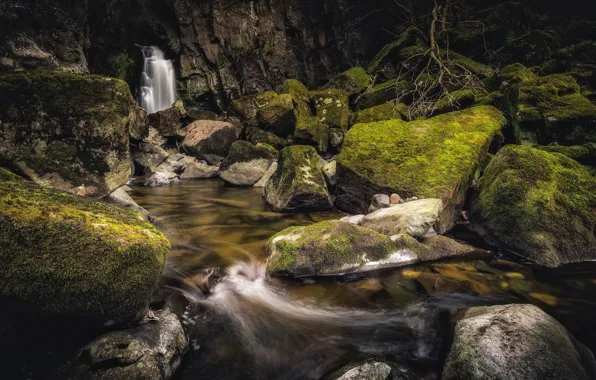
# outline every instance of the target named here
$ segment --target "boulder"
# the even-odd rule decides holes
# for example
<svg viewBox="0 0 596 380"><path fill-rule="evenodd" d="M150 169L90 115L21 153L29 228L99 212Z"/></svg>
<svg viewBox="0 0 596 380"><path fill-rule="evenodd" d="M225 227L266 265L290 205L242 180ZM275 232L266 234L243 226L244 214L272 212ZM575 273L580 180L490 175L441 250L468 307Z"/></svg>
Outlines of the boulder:
<svg viewBox="0 0 596 380"><path fill-rule="evenodd" d="M299 145L309 145L315 147L317 151L322 153L327 152L329 140L329 127L318 119L317 117L311 116L309 117L302 117L298 119L296 126L293 143Z"/></svg>
<svg viewBox="0 0 596 380"><path fill-rule="evenodd" d="M326 183L327 181L328 186L333 187L336 185L337 181L337 177L336 173L337 163L335 160L333 160L323 166L322 170L325 177Z"/></svg>
<svg viewBox="0 0 596 380"><path fill-rule="evenodd" d="M132 173L129 149L129 125L136 106L126 83L122 81L98 76L39 71L35 72L21 72L0 75L0 98L2 102L0 117L2 124L0 136L0 160L37 183L74 193L79 186L84 185L87 196L99 198L107 195L126 183Z"/></svg>
<svg viewBox="0 0 596 380"><path fill-rule="evenodd" d="M380 105L365 109L356 113L352 114L350 121L352 125L359 123L367 123L388 120L395 119L406 120L408 112L405 104L401 103L396 105L394 101L389 101Z"/></svg>
<svg viewBox="0 0 596 380"><path fill-rule="evenodd" d="M188 346L187 338L182 326L176 315L167 309L155 313L155 320L129 328L107 333L97 338L85 346L65 365L57 372L55 379L120 380L140 379L149 380L167 380L172 378L181 363Z"/></svg>
<svg viewBox="0 0 596 380"><path fill-rule="evenodd" d="M185 131L182 129L184 120L187 115L182 102L179 100L171 107L167 109L154 113L148 115L148 122L150 127L154 128L160 132L162 136L169 137L176 137L180 138L184 137Z"/></svg>
<svg viewBox="0 0 596 380"><path fill-rule="evenodd" d="M173 182L178 182L180 178L178 174L172 171L157 171L145 180L144 185L153 187L166 186Z"/></svg>
<svg viewBox="0 0 596 380"><path fill-rule="evenodd" d="M254 145L246 141L236 141L232 146L228 155L221 165L219 171L220 178L231 184L239 186L252 186L263 177L265 173L277 159L278 151L269 145L263 144Z"/></svg>
<svg viewBox="0 0 596 380"><path fill-rule="evenodd" d="M411 242L410 246L412 250L420 260L424 262L447 259L450 258L463 258L475 256L484 256L489 254L489 252L481 249L476 248L447 237L439 235L421 237L418 244L414 244Z"/></svg>
<svg viewBox="0 0 596 380"><path fill-rule="evenodd" d="M218 176L219 166L213 166L209 165L199 162L193 162L188 165L180 177L181 180L204 179L214 178Z"/></svg>
<svg viewBox="0 0 596 380"><path fill-rule="evenodd" d="M342 129L338 128L330 128L329 131L329 145L336 150L338 150L341 146L343 142L344 138L344 132Z"/></svg>
<svg viewBox="0 0 596 380"><path fill-rule="evenodd" d="M273 133L280 138L286 139L294 135L296 124L296 114L294 110L294 103L291 95L287 94L283 94L276 97L259 109L257 116L259 124L262 128Z"/></svg>
<svg viewBox="0 0 596 380"><path fill-rule="evenodd" d="M149 125L146 111L137 105L132 105L129 116L129 134L131 139L139 141L146 139L149 135Z"/></svg>
<svg viewBox="0 0 596 380"><path fill-rule="evenodd" d="M365 215L360 214L362 215L347 216L340 219L340 221L345 222L351 223L353 224L360 225Z"/></svg>
<svg viewBox="0 0 596 380"><path fill-rule="evenodd" d="M264 195L267 202L274 210L286 212L321 211L331 209L333 205L323 174L318 162L320 158L313 147L297 145L285 148L281 151L277 170L266 184Z"/></svg>
<svg viewBox="0 0 596 380"><path fill-rule="evenodd" d="M554 153L559 153L564 155L584 165L596 165L596 143L589 143L579 146L563 146L559 145L543 146L537 146L536 148L547 152Z"/></svg>
<svg viewBox="0 0 596 380"><path fill-rule="evenodd" d="M366 90L372 84L370 75L361 67L354 67L343 73L336 76L332 79L322 88L323 90L332 89L344 91L346 93L350 96L358 94Z"/></svg>
<svg viewBox="0 0 596 380"><path fill-rule="evenodd" d="M288 94L291 96L294 103L294 107L297 118L307 118L312 116L310 108L310 95L309 91L300 81L293 79L288 80L284 81L281 92L281 94Z"/></svg>
<svg viewBox="0 0 596 380"><path fill-rule="evenodd" d="M340 376L335 378L335 380L389 380L394 378L391 376L392 367L384 363L378 362L373 362L369 363L366 363L357 367L350 369L344 373Z"/></svg>
<svg viewBox="0 0 596 380"><path fill-rule="evenodd" d="M535 306L511 304L487 307L475 307L456 313L456 323L453 343L451 347L443 370L442 379L449 380L480 380L489 379L500 380L517 379L521 380L540 379L553 379L586 380L596 378L596 363L591 352L577 341L560 323Z"/></svg>
<svg viewBox="0 0 596 380"><path fill-rule="evenodd" d="M173 154L168 156L156 169L157 172L173 172L177 174L182 174L190 164L198 162L198 161L195 157L184 155L186 154L177 153L179 154Z"/></svg>
<svg viewBox="0 0 596 380"><path fill-rule="evenodd" d="M11 175L0 168L0 206L0 261L11 264L0 266L0 294L32 309L61 315L97 318L105 320L125 320L143 317L150 297L156 286L170 247L168 240L140 214L90 199L76 196L54 189L42 187Z"/></svg>
<svg viewBox="0 0 596 380"><path fill-rule="evenodd" d="M390 200L388 196L384 194L383 207L365 216L360 225L370 228L380 233L391 236L401 234L408 234L414 237L420 237L426 234L438 221L443 208L442 200L438 199L423 199L395 205L390 207ZM373 199L372 209L375 204Z"/></svg>
<svg viewBox="0 0 596 380"><path fill-rule="evenodd" d="M489 242L494 245L505 247L541 265L553 267L563 264L596 259L596 178L590 175L580 164L558 153L550 153L529 147L509 145L499 151L487 168L477 184L475 194L470 207L470 217L473 229Z"/></svg>
<svg viewBox="0 0 596 380"><path fill-rule="evenodd" d="M372 213L378 210L383 208L387 208L391 205L389 196L385 194L378 194L374 195L370 206L369 207L369 213Z"/></svg>
<svg viewBox="0 0 596 380"><path fill-rule="evenodd" d="M125 189L125 185L112 193L105 198L104 199L107 203L116 205L120 207L125 208L137 212L141 214L151 222L153 221L153 218L147 210L137 204L130 196Z"/></svg>
<svg viewBox="0 0 596 380"><path fill-rule="evenodd" d="M267 105L278 96L274 91L270 91L261 94L242 97L231 102L228 112L230 116L234 116L240 118L245 125L249 127L258 125L257 117L259 109Z"/></svg>
<svg viewBox="0 0 596 380"><path fill-rule="evenodd" d="M435 108L432 113L433 115L437 115L449 112L460 110L467 108L471 106L475 103L475 95L472 90L466 89L468 90L458 90L450 92L449 95L443 98L436 104Z"/></svg>
<svg viewBox="0 0 596 380"><path fill-rule="evenodd" d="M255 145L260 143L267 144L272 146L276 149L280 150L289 145L289 142L281 138L270 132L268 132L256 127L249 127L246 131L246 140L250 142Z"/></svg>
<svg viewBox="0 0 596 380"><path fill-rule="evenodd" d="M273 236L269 241L266 249L268 254L267 267L268 273L277 276L291 276L295 277L333 275L338 275L368 271L386 267L403 265L410 262L411 257L403 254L390 239L369 229L345 222L337 221L326 221L305 227L291 227Z"/></svg>
<svg viewBox="0 0 596 380"><path fill-rule="evenodd" d="M278 163L274 162L264 174L258 182L253 185L253 187L258 188L265 188L266 184L276 171L278 167Z"/></svg>
<svg viewBox="0 0 596 380"><path fill-rule="evenodd" d="M467 191L488 160L491 147L502 141L501 129L506 125L506 120L496 108L482 106L438 116L430 119L407 122L396 120L356 125L347 133L342 150L337 159L338 182L336 192L336 207L352 213L366 213L372 195L397 193L404 197L437 198L442 200L443 206L437 231L442 233L450 228L458 209L463 205Z"/></svg>
<svg viewBox="0 0 596 380"><path fill-rule="evenodd" d="M214 165L222 161L228 154L230 147L238 138L234 127L231 123L216 121L203 120L196 121L187 127L187 133L182 144L183 149L189 154L205 160Z"/></svg>
<svg viewBox="0 0 596 380"><path fill-rule="evenodd" d="M135 174L141 175L155 172L158 166L166 160L169 155L167 151L160 146L145 142L141 142L136 149L133 150L133 160L135 167Z"/></svg>
<svg viewBox="0 0 596 380"><path fill-rule="evenodd" d="M319 90L311 93L311 102L315 105L316 111L316 115L319 119L319 121L327 125L331 128L339 128L346 132L348 128L350 112L348 95L345 91L339 90Z"/></svg>
<svg viewBox="0 0 596 380"><path fill-rule="evenodd" d="M370 88L363 94L359 97L356 103L356 110L363 110L384 104L390 101L394 101L399 98L403 102L407 102L411 101L411 96L406 96L410 91L410 87L408 81L406 80L397 81L395 78L386 82L378 84Z"/></svg>

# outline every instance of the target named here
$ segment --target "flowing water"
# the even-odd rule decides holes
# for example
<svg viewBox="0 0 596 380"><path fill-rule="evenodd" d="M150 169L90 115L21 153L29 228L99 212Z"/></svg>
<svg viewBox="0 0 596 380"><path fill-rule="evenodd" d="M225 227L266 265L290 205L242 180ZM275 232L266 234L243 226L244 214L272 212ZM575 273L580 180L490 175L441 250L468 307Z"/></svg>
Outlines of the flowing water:
<svg viewBox="0 0 596 380"><path fill-rule="evenodd" d="M133 198L155 216L157 224L171 240L173 247L164 277L164 283L177 288L191 300L180 312L192 343L192 351L178 375L178 379L317 379L347 363L372 358L390 361L396 370L408 368L419 378L432 379L437 377L448 346L450 316L462 307L516 302L536 304L562 322L581 341L595 350L596 336L591 326L596 310L596 278L594 269L584 265L546 272L493 255L479 259L429 263L348 278L316 278L297 280L267 278L265 270L265 244L271 235L291 225L304 225L340 216L332 213L318 214L283 215L268 210L258 189L227 187L218 180L184 182L167 187L155 188L134 187ZM209 282L209 273L217 272L214 267L225 267L218 282Z"/></svg>
<svg viewBox="0 0 596 380"><path fill-rule="evenodd" d="M145 109L149 114L161 111L171 107L177 101L175 75L174 67L171 61L164 58L164 53L157 46L148 46L146 47L141 47L144 57L144 67L141 79L141 107Z"/></svg>

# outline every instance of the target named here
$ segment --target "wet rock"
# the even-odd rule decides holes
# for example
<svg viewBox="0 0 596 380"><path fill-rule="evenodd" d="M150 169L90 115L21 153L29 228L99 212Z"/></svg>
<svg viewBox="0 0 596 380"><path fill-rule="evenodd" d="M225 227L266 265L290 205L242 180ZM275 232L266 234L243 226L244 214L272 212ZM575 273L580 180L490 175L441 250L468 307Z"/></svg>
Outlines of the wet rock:
<svg viewBox="0 0 596 380"><path fill-rule="evenodd" d="M193 162L188 165L180 177L181 180L204 179L214 178L218 176L219 166L213 166L209 165L199 162Z"/></svg>
<svg viewBox="0 0 596 380"><path fill-rule="evenodd" d="M596 178L576 162L560 154L553 154L529 147L509 145L500 150L491 162L478 182L470 208L471 227L490 243L499 246L505 247L541 265L554 267L564 264L592 260L596 259L596 238L594 234L596 223Z"/></svg>
<svg viewBox="0 0 596 380"><path fill-rule="evenodd" d="M76 196L54 189L42 187L10 175L0 169L0 198L0 261L13 264L0 267L0 295L18 300L34 309L62 315L81 316L106 320L120 320L133 319L143 316L150 296L156 285L170 247L168 240L152 225L138 213L86 198Z"/></svg>
<svg viewBox="0 0 596 380"><path fill-rule="evenodd" d="M129 147L129 117L136 105L125 82L104 77L40 71L36 72L23 72L0 75L0 95L3 105L0 110L0 119L2 123L2 135L0 139L0 159L37 183L74 193L84 184L86 196L99 198L107 195L126 183L131 174Z"/></svg>
<svg viewBox="0 0 596 380"><path fill-rule="evenodd" d="M443 233L450 228L465 200L467 190L489 158L489 148L494 140L502 141L501 129L506 125L506 120L496 108L482 106L438 116L428 119L409 122L394 120L356 125L346 135L342 150L337 159L338 167L337 172L336 207L351 213L366 213L373 195L397 193L406 198L416 195L422 198L439 198L444 202L437 231Z"/></svg>
<svg viewBox="0 0 596 380"><path fill-rule="evenodd" d="M391 205L389 196L385 194L377 194L373 196L371 204L369 207L368 212L371 213L383 208L387 208Z"/></svg>
<svg viewBox="0 0 596 380"><path fill-rule="evenodd" d="M278 167L278 163L274 162L264 174L258 182L253 185L253 187L258 188L265 188L266 184L276 171Z"/></svg>
<svg viewBox="0 0 596 380"><path fill-rule="evenodd" d="M457 313L454 340L446 361L442 378L446 380L464 379L468 380L483 379L555 379L586 380L596 377L596 363L591 352L580 343L557 321L533 305L513 305L471 308Z"/></svg>
<svg viewBox="0 0 596 380"><path fill-rule="evenodd" d="M425 235L439 219L440 214L443 207L441 199L425 199L406 203L389 207L389 198L385 194L384 204L388 208L384 208L367 215L363 219L361 225L372 229L380 233L387 235L408 234L414 237L419 237Z"/></svg>
<svg viewBox="0 0 596 380"><path fill-rule="evenodd" d="M156 169L157 172L173 172L177 174L183 173L190 164L198 162L198 160L194 157L188 156L184 154L174 154L167 157Z"/></svg>
<svg viewBox="0 0 596 380"><path fill-rule="evenodd" d="M221 165L219 173L220 178L231 184L239 186L252 186L263 177L265 173L277 159L279 152L269 145L263 144L254 145L246 141L236 141L231 147L228 155Z"/></svg>
<svg viewBox="0 0 596 380"><path fill-rule="evenodd" d="M298 277L324 275L341 275L347 273L362 272L386 267L403 265L405 258L390 239L369 229L349 223L338 221L327 221L304 227L291 227L273 236L269 241L267 247L268 258L267 263L267 269L270 274L278 276L284 276L288 275Z"/></svg>
<svg viewBox="0 0 596 380"><path fill-rule="evenodd" d="M311 102L315 105L316 111L316 116L318 117L319 121L327 125L331 128L339 128L346 132L349 126L349 118L350 112L348 96L346 92L339 90L319 90L311 93Z"/></svg>
<svg viewBox="0 0 596 380"><path fill-rule="evenodd" d="M351 369L346 372L341 376L336 379L338 380L386 380L391 379L390 375L392 368L388 365L384 363L378 362L373 362L371 363L367 363L355 368Z"/></svg>
<svg viewBox="0 0 596 380"><path fill-rule="evenodd" d="M148 119L149 125L159 131L162 136L183 138L185 133L183 129L183 122L185 117L187 116L182 101L178 100L171 108L148 115Z"/></svg>
<svg viewBox="0 0 596 380"><path fill-rule="evenodd" d="M154 144L147 142L140 142L137 149L133 149L133 159L135 167L135 174L143 175L155 172L158 166L165 161L165 159L169 156L168 152L159 145Z"/></svg>
<svg viewBox="0 0 596 380"><path fill-rule="evenodd" d="M336 76L327 83L322 89L324 90L331 89L340 90L346 92L349 96L359 94L368 88L371 84L371 79L369 74L361 67L354 67L343 73Z"/></svg>
<svg viewBox="0 0 596 380"><path fill-rule="evenodd" d="M319 157L313 147L303 146L291 146L281 151L277 169L265 187L264 194L266 201L274 210L286 212L315 211L321 211L331 209L333 205L324 177L318 163Z"/></svg>
<svg viewBox="0 0 596 380"><path fill-rule="evenodd" d="M226 122L202 120L193 122L187 129L187 133L182 146L188 153L195 156L200 159L205 159L211 164L215 165L222 161L228 154L230 147L238 138L235 130L232 124Z"/></svg>
<svg viewBox="0 0 596 380"><path fill-rule="evenodd" d="M109 195L104 199L107 203L114 204L121 207L137 212L141 214L148 220L152 222L154 218L150 214L149 212L135 202L126 191L124 188L128 186L123 186L115 191Z"/></svg>
<svg viewBox="0 0 596 380"><path fill-rule="evenodd" d="M81 349L74 358L61 369L54 378L58 379L121 380L139 379L154 380L167 380L171 378L179 367L184 355L188 348L188 342L181 324L175 314L166 309L155 313L155 319L134 327L108 333L99 337Z"/></svg>
<svg viewBox="0 0 596 380"><path fill-rule="evenodd" d="M158 171L154 173L149 177L145 180L144 185L147 186L157 187L162 186L166 186L173 182L179 181L179 175L174 172L169 171L167 172L162 172Z"/></svg>
<svg viewBox="0 0 596 380"><path fill-rule="evenodd" d="M425 262L430 261L439 260L456 257L465 258L472 256L483 256L488 255L489 252L484 250L478 249L466 244L461 243L451 238L439 235L423 236L419 241L420 244L411 244L412 250L420 260Z"/></svg>

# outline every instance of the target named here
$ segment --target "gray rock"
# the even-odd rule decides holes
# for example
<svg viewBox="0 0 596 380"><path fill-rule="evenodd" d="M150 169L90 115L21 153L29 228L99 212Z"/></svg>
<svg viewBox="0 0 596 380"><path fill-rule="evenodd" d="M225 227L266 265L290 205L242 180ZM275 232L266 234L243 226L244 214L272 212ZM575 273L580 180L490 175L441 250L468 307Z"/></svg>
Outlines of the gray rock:
<svg viewBox="0 0 596 380"><path fill-rule="evenodd" d="M340 219L340 221L345 222L351 223L353 224L360 225L365 215L356 215L352 216L347 216L343 218Z"/></svg>
<svg viewBox="0 0 596 380"><path fill-rule="evenodd" d="M127 193L125 188L131 189L127 186L123 186L112 193L105 198L104 199L107 203L114 204L119 206L125 208L135 211L141 214L150 221L153 221L153 218L147 210L137 204Z"/></svg>
<svg viewBox="0 0 596 380"><path fill-rule="evenodd" d="M277 150L266 144L262 144L254 145L246 141L238 141L233 144L227 157L222 163L220 167L219 176L225 181L231 184L239 186L252 186L263 177L266 172L277 158L278 154Z"/></svg>
<svg viewBox="0 0 596 380"><path fill-rule="evenodd" d="M370 206L369 207L368 212L371 213L383 208L388 208L391 204L389 196L385 194L377 194L375 195L374 195Z"/></svg>
<svg viewBox="0 0 596 380"><path fill-rule="evenodd" d="M191 162L186 168L180 177L181 180L204 179L214 178L218 176L219 166L213 166L209 165L199 162Z"/></svg>
<svg viewBox="0 0 596 380"><path fill-rule="evenodd" d="M322 170L326 180L327 184L332 187L336 185L337 181L337 162L335 161L331 161L323 166Z"/></svg>
<svg viewBox="0 0 596 380"><path fill-rule="evenodd" d="M173 182L177 182L179 180L179 176L173 172L155 172L148 178L146 180L144 184L146 186L151 186L155 187L160 186L164 186L168 185Z"/></svg>
<svg viewBox="0 0 596 380"><path fill-rule="evenodd" d="M338 148L342 145L344 138L344 133L342 129L340 128L330 128L329 131L329 142L332 147L337 149Z"/></svg>
<svg viewBox="0 0 596 380"><path fill-rule="evenodd" d="M170 379L178 368L188 347L188 342L182 326L175 314L166 309L155 313L156 319L132 328L114 331L101 336L84 347L64 366L59 370L55 377L56 379L121 380L139 379L148 380L165 380Z"/></svg>
<svg viewBox="0 0 596 380"><path fill-rule="evenodd" d="M596 363L591 352L577 341L560 323L535 306L514 304L488 307L475 307L459 313L454 339L444 367L442 380L507 380L511 379L522 380L538 379L551 380L565 379L570 380L586 380L596 378Z"/></svg>
<svg viewBox="0 0 596 380"><path fill-rule="evenodd" d="M186 152L200 159L205 159L211 164L218 164L227 156L231 146L237 139L237 135L234 126L230 123L218 121L204 120L192 122L187 128L187 133L182 145Z"/></svg>
<svg viewBox="0 0 596 380"><path fill-rule="evenodd" d="M424 200L413 201L387 208L381 209L365 216L362 222L362 226L370 228L376 231L387 235L408 234L414 237L419 237L425 235L438 220L442 209L442 201L439 199L422 199Z"/></svg>
<svg viewBox="0 0 596 380"><path fill-rule="evenodd" d="M402 199L398 194L392 194L390 197L390 203L392 206L395 205L399 204Z"/></svg>
<svg viewBox="0 0 596 380"><path fill-rule="evenodd" d="M171 108L148 115L148 121L150 126L158 130L164 137L172 137L183 138L186 132L183 128L183 121L186 115L186 113L182 101L178 100Z"/></svg>
<svg viewBox="0 0 596 380"><path fill-rule="evenodd" d="M188 156L184 154L174 154L169 156L156 168L155 172L174 172L177 174L183 173L190 164L198 162L198 160L194 157Z"/></svg>
<svg viewBox="0 0 596 380"><path fill-rule="evenodd" d="M278 163L274 162L269 168L258 182L253 185L253 187L258 188L264 188L271 177L274 174L278 167Z"/></svg>
<svg viewBox="0 0 596 380"><path fill-rule="evenodd" d="M371 363L367 363L355 368L349 370L336 380L385 380L390 379L390 375L392 368L388 365L384 363L378 362Z"/></svg>

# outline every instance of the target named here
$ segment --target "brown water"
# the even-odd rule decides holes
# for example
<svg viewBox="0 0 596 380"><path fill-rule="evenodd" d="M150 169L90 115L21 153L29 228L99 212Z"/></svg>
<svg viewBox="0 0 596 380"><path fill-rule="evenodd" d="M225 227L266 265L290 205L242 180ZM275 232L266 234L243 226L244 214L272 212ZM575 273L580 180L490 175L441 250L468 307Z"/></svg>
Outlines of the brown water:
<svg viewBox="0 0 596 380"><path fill-rule="evenodd" d="M172 242L171 266L188 279L203 266L222 266L228 268L228 275L213 290L213 295L188 312L193 317L209 315L209 322L190 326L189 334L197 347L181 372L181 379L234 379L238 378L281 379L316 379L345 362L361 357L377 357L414 368L420 376L436 376L444 352L442 318L461 307L514 302L536 304L565 324L578 339L592 348L596 349L596 334L590 325L596 314L596 271L593 265L584 264L553 271L540 270L493 255L479 259L429 263L368 274L364 277L312 279L297 281L267 278L264 272L265 244L272 235L290 226L304 225L341 216L334 213L287 215L270 212L262 198L260 189L228 187L216 180L187 182L160 188L134 187L133 198L155 216L157 224Z"/></svg>

